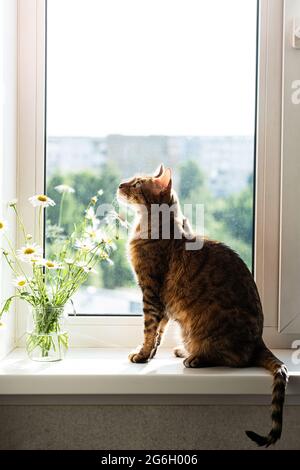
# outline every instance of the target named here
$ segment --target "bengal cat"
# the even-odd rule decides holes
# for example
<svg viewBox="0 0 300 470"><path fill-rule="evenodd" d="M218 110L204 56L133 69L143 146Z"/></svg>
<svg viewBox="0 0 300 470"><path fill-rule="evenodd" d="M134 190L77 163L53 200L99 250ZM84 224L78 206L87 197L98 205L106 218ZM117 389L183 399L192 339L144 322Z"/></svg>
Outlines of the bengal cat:
<svg viewBox="0 0 300 470"><path fill-rule="evenodd" d="M263 326L263 315L261 301L252 274L237 253L222 243L194 235L188 221L183 217L177 196L172 187L171 170L162 166L154 176L137 176L120 184L118 191L118 198L134 207L137 219L129 244L129 251L131 262L143 295L144 329L144 341L139 350L130 354L129 359L135 363L143 363L154 357L169 319L176 321L181 327L183 347L175 349L175 356L184 358L185 367L199 368L217 366L239 367L262 366L273 374L272 413L272 429L265 438L251 431L246 431L247 436L261 446L268 446L275 443L281 437L284 396L288 377L287 367L266 347L262 338ZM165 204L174 209L170 214L170 237L163 237L163 220L161 216L156 229L151 226L151 215L155 206ZM200 242L203 248L195 250L187 249L187 243ZM181 233L181 239L176 234Z"/></svg>

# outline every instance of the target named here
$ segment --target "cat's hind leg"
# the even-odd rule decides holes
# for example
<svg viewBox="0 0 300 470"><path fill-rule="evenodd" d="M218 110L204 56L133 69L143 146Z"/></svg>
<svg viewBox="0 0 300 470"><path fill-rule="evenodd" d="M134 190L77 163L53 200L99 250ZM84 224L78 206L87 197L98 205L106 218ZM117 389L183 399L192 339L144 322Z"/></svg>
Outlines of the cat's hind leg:
<svg viewBox="0 0 300 470"><path fill-rule="evenodd" d="M212 356L213 357L210 357L201 353L195 353L197 354L192 354L187 357L183 362L184 366L188 368L198 368L213 367L219 365L220 365L220 361L216 358Z"/></svg>
<svg viewBox="0 0 300 470"><path fill-rule="evenodd" d="M173 352L174 352L175 357L182 358L186 358L188 354L185 350L183 346L179 347L174 348Z"/></svg>

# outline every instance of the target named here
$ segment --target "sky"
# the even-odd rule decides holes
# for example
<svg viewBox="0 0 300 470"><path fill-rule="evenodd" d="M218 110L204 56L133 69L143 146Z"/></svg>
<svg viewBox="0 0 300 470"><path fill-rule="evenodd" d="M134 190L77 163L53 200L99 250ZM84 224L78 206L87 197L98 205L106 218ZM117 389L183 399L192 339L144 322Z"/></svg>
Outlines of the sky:
<svg viewBox="0 0 300 470"><path fill-rule="evenodd" d="M103 137L109 134L136 135L253 135L254 126L256 40L256 0L48 0L47 105L47 130L49 136L92 136Z"/></svg>

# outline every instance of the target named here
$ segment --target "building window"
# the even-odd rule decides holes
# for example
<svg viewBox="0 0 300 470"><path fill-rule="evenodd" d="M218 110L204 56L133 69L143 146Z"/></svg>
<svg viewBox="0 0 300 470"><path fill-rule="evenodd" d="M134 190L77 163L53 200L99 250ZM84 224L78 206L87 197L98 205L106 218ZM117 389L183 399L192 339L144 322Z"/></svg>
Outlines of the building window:
<svg viewBox="0 0 300 470"><path fill-rule="evenodd" d="M46 182L48 194L58 202L60 195L53 189L62 183L72 186L76 192L66 199L62 228L67 235L88 200L99 189L103 190L102 201L112 203L120 180L138 173L152 173L161 161L173 170L175 187L182 203L205 203L205 234L228 244L240 254L249 267L253 269L253 251L255 128L257 31L257 0L97 0L50 0L47 5L46 100ZM83 286L74 299L77 314L120 315L141 315L141 292L136 285L126 255L126 240L120 240L113 256L114 265L101 264L91 284ZM57 208L47 210L48 226L58 224ZM51 239L47 238L47 250L51 250Z"/></svg>

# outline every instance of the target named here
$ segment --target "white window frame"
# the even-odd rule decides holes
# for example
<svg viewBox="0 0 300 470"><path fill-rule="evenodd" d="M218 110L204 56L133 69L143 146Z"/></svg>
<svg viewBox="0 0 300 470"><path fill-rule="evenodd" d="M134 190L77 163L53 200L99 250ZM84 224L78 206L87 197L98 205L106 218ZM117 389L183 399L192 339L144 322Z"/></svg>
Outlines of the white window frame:
<svg viewBox="0 0 300 470"><path fill-rule="evenodd" d="M259 8L258 101L256 177L255 276L264 306L265 322L264 337L271 347L291 347L291 342L297 336L278 333L279 256L280 218L280 169L281 147L281 128L283 0L261 0ZM18 145L19 151L17 181L19 202L26 202L22 208L34 231L35 223L26 203L30 194L43 192L44 182L44 91L45 76L44 72L45 30L45 0L18 0L18 39L19 43L18 66ZM142 317L116 316L79 316L70 318L69 323L71 345L78 347L134 347L142 341ZM24 344L26 324L23 306L19 306L17 314L16 341L17 347ZM169 346L175 344L174 335L170 331L164 345Z"/></svg>

